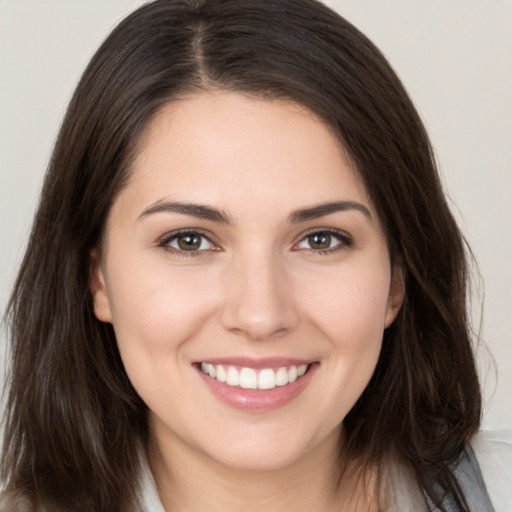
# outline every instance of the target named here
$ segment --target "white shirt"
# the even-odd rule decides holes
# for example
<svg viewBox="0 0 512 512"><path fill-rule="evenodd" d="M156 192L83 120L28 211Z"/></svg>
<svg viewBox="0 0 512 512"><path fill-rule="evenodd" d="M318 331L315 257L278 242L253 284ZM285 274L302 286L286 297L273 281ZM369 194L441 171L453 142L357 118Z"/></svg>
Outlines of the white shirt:
<svg viewBox="0 0 512 512"><path fill-rule="evenodd" d="M495 512L512 512L512 431L503 431L497 432L487 431L478 433L472 440L470 444L475 454L483 476L484 482ZM419 512L427 509L423 498L417 487L412 480L399 471L395 476L399 478L401 483L397 487L393 500L395 504L386 512ZM140 492L140 512L165 512L157 493L154 480L147 465L142 473ZM474 512L493 512L484 506ZM476 489L475 495L481 492ZM470 488L469 493L474 492Z"/></svg>
<svg viewBox="0 0 512 512"><path fill-rule="evenodd" d="M478 433L472 440L471 443L480 466L489 495L496 512L512 512L512 431L487 431Z"/></svg>

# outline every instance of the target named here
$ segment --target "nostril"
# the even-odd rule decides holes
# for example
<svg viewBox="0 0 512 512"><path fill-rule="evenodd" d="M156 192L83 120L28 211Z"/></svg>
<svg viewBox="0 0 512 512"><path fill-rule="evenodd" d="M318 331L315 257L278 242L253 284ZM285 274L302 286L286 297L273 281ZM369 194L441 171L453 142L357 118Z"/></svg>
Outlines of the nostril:
<svg viewBox="0 0 512 512"><path fill-rule="evenodd" d="M298 324L299 316L287 302L282 300L256 301L251 297L246 296L232 301L233 302L224 305L221 315L221 321L225 329L238 336L253 340L261 340L279 338L288 334L294 330Z"/></svg>

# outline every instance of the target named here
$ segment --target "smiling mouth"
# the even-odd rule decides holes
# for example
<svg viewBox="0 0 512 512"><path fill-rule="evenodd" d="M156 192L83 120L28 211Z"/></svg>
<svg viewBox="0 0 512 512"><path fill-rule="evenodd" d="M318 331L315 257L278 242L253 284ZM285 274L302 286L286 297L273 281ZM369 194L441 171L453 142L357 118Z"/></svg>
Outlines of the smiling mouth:
<svg viewBox="0 0 512 512"><path fill-rule="evenodd" d="M278 387L282 387L292 383L304 376L310 368L311 364L293 365L283 366L276 369L272 368L266 368L256 369L248 367L237 367L229 365L203 363L198 364L201 371L213 379L232 387L245 389L260 390L270 390Z"/></svg>

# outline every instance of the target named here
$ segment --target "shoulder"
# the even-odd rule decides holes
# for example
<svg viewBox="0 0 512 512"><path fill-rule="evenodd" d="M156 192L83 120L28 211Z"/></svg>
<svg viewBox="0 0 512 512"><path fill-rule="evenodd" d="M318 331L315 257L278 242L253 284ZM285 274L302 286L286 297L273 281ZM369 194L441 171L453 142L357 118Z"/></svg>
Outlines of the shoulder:
<svg viewBox="0 0 512 512"><path fill-rule="evenodd" d="M141 458L141 468L138 493L139 499L139 505L141 508L141 512L165 512L158 495L155 482L148 465L147 461L143 455ZM3 512L1 508L0 512Z"/></svg>
<svg viewBox="0 0 512 512"><path fill-rule="evenodd" d="M28 499L27 496L20 492L7 491L3 491L0 495L0 512L34 512L34 509L30 499Z"/></svg>
<svg viewBox="0 0 512 512"><path fill-rule="evenodd" d="M487 490L496 512L512 512L512 431L482 431L473 437L470 442L479 464Z"/></svg>

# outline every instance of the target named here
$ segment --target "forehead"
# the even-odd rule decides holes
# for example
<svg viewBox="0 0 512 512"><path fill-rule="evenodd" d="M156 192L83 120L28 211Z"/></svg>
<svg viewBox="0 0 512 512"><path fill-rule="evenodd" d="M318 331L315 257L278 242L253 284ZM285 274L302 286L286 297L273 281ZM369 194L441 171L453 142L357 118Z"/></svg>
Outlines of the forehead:
<svg viewBox="0 0 512 512"><path fill-rule="evenodd" d="M170 194L180 199L214 202L240 197L290 202L317 203L320 199L325 201L356 198L368 201L364 188L347 153L329 127L307 108L290 101L278 101L250 97L234 92L210 91L186 96L165 106L148 125L139 142L137 155L133 163L131 183L139 193L157 200Z"/></svg>

